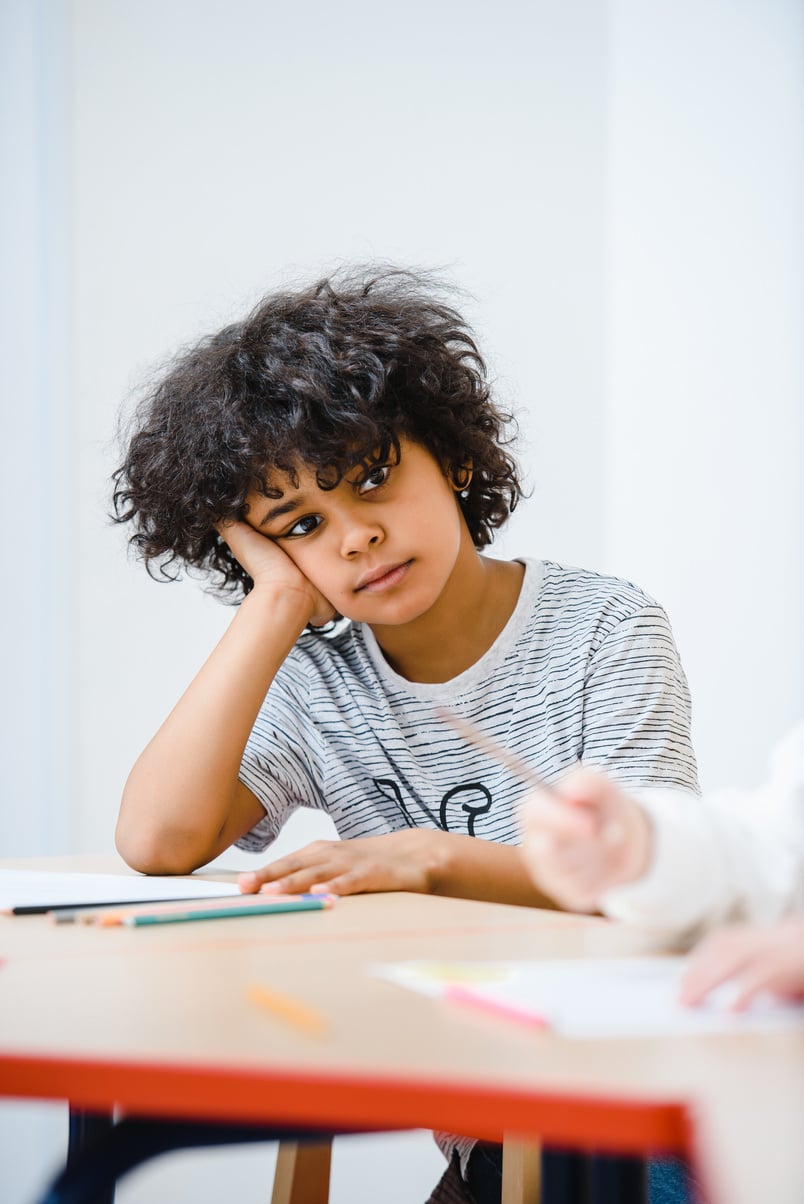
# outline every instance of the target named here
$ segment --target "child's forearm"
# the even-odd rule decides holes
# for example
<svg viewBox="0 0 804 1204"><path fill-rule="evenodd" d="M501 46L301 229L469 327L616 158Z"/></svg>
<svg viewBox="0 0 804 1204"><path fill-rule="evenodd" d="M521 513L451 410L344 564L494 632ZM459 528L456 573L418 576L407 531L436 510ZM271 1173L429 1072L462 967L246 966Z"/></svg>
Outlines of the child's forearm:
<svg viewBox="0 0 804 1204"><path fill-rule="evenodd" d="M449 896L501 903L555 909L557 904L536 887L527 871L519 848L473 837L456 834L435 834L439 839L439 856L431 877L431 893Z"/></svg>
<svg viewBox="0 0 804 1204"><path fill-rule="evenodd" d="M116 844L122 856L135 868L148 873L186 873L211 860L258 821L264 812L255 798L237 781L243 750L271 681L310 618L310 599L300 592L262 587L250 592L217 647L135 764L126 783L116 833Z"/></svg>
<svg viewBox="0 0 804 1204"><path fill-rule="evenodd" d="M405 891L553 909L557 905L534 886L526 870L519 849L477 838L433 829L409 828L375 837L333 840L318 840L240 877L240 888L248 894L266 888L283 893L301 893L317 889L343 895L390 891Z"/></svg>

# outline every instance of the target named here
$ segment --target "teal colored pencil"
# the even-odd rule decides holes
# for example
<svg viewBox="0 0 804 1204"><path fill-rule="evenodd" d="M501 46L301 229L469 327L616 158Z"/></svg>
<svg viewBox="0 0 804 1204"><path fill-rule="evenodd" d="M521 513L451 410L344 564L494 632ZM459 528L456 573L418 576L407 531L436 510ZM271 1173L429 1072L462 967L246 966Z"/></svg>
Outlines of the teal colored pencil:
<svg viewBox="0 0 804 1204"><path fill-rule="evenodd" d="M171 912L157 912L125 915L119 920L123 925L134 927L169 923L241 917L245 916L326 909L332 906L333 901L331 896L315 896L284 900L275 900L257 904L247 904L235 903L202 909Z"/></svg>

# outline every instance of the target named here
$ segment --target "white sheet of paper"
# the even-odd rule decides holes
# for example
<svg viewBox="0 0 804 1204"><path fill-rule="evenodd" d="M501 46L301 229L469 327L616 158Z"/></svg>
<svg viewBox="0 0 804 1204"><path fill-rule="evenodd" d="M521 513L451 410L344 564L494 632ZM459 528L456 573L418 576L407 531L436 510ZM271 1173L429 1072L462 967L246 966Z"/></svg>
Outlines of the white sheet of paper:
<svg viewBox="0 0 804 1204"><path fill-rule="evenodd" d="M115 904L119 902L146 902L169 899L206 898L239 894L237 883L225 883L179 877L44 871L0 868L0 911L10 911L13 907L49 905L67 906Z"/></svg>
<svg viewBox="0 0 804 1204"><path fill-rule="evenodd" d="M729 984L717 989L704 1005L691 1009L678 1003L680 981L687 959L682 957L593 958L471 963L408 962L373 966L371 973L429 996L440 997L455 985L489 1009L512 1010L543 1017L552 1031L568 1036L586 1038L698 1034L755 1030L804 1025L804 1005L789 1004L763 996L742 1014L727 1010L735 991Z"/></svg>

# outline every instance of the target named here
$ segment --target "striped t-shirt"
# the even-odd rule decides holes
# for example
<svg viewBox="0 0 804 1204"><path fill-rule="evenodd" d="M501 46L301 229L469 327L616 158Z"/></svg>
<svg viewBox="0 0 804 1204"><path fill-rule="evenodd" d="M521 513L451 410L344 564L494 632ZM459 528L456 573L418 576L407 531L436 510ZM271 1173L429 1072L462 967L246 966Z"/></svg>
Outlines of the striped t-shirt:
<svg viewBox="0 0 804 1204"><path fill-rule="evenodd" d="M545 561L528 561L516 608L496 641L472 667L446 683L415 683L402 678L387 664L368 626L351 623L331 637L307 633L300 637L271 685L245 749L239 777L265 807L265 817L237 843L251 852L267 848L293 809L310 806L328 812L342 838L373 836L411 827L437 828L509 844L519 844L517 806L525 788L512 774L443 723L436 711L447 704L550 781L580 762L604 768L622 784L682 787L697 792L696 765L691 745L689 692L667 618L660 606L629 582Z"/></svg>

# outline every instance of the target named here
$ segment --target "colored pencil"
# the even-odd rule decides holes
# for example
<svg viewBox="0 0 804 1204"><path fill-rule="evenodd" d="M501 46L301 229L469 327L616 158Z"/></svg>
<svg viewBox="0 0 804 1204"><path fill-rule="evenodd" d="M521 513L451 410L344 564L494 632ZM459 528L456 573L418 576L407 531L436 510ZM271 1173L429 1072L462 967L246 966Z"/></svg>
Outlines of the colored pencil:
<svg viewBox="0 0 804 1204"><path fill-rule="evenodd" d="M452 727L470 743L484 751L492 758L509 769L523 784L532 789L539 789L554 794L554 790L547 782L515 754L506 749L484 733L473 723L448 709L439 707L436 712L441 719Z"/></svg>
<svg viewBox="0 0 804 1204"><path fill-rule="evenodd" d="M299 1000L260 983L250 983L246 989L247 997L251 1003L281 1020L312 1036L324 1036L329 1028L328 1018L322 1013Z"/></svg>
<svg viewBox="0 0 804 1204"><path fill-rule="evenodd" d="M525 1007L519 1007L514 1004L487 998L477 993L469 986L454 984L445 988L443 998L449 1001L471 1006L507 1019L517 1021L539 1029L549 1028L549 1021L542 1015Z"/></svg>
<svg viewBox="0 0 804 1204"><path fill-rule="evenodd" d="M326 909L332 907L336 897L329 894L315 894L271 896L258 894L252 895L238 895L206 900L166 903L156 906L145 904L122 909L118 908L78 914L74 917L75 921L106 927L122 926L139 927L159 924L251 916ZM57 922L65 922L61 917Z"/></svg>

